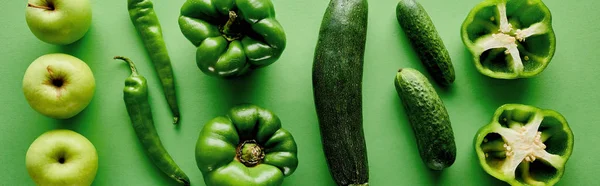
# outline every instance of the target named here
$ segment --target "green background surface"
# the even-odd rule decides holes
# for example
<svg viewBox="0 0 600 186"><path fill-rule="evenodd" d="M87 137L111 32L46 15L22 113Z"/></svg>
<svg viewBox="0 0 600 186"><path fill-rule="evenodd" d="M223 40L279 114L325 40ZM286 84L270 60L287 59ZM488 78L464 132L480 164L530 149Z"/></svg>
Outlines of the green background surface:
<svg viewBox="0 0 600 186"><path fill-rule="evenodd" d="M191 179L192 185L204 185L200 171L196 167L194 149L197 137L203 124L212 118L223 114L234 104L249 102L272 110L281 118L284 127L293 133L298 144L300 164L296 172L284 181L284 185L335 185L328 171L322 149L312 94L311 76L312 60L320 23L328 1L324 0L274 0L276 13L287 34L287 47L279 61L248 76L230 81L207 76L195 66L195 49L180 32L177 19L183 0L155 1L155 9L161 23L176 75L182 116L181 127L177 128L170 124L171 116L146 52L128 17L125 0L92 0L93 18L91 29L83 39L69 46L55 46L41 42L30 32L25 21L25 0L2 0L0 4L3 10L0 14L1 75L0 112L0 150L0 185L34 185L25 168L25 155L29 146L38 135L50 130L60 128L72 129L87 137L96 147L99 157L99 168L94 185L175 185L148 160L133 131L122 99L124 80L129 74L129 70L123 62L112 60L115 55L128 56L137 62L139 71L148 78L152 106L157 130L166 148ZM424 72L395 18L396 0L371 0L369 6L369 20L364 69L363 98L364 129L368 150L371 185L476 185L503 184L486 174L480 167L473 149L473 137L478 129L489 122L495 109L504 103L522 103L556 110L567 118L575 136L575 148L564 176L558 185L592 185L597 182L599 143L600 85L598 55L600 20L600 0L580 0L576 2L553 0L545 0L553 15L553 23L557 38L557 50L554 58L546 70L535 78L518 80L494 80L481 75L474 67L470 55L460 39L460 26L468 13L481 0L444 1L424 0L420 1L429 13L453 60L456 72L456 80L449 91L438 90L450 114L457 145L457 158L454 165L442 172L431 172L423 164L418 154L413 134L393 85L393 77L400 67L412 67ZM39 56L58 52L71 54L87 62L94 74L97 86L95 96L88 108L75 117L67 120L50 119L32 110L22 94L22 78L28 65Z"/></svg>

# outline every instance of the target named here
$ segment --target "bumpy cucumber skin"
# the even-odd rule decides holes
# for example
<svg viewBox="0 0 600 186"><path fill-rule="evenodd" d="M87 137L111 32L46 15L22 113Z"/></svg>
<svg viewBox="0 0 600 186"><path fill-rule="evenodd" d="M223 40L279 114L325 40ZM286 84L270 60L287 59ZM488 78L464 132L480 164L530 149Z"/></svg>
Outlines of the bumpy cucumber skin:
<svg viewBox="0 0 600 186"><path fill-rule="evenodd" d="M408 68L400 69L395 78L395 87L405 109L415 135L416 140L420 155L425 164L431 169L436 170L441 170L453 164L456 157L456 148L453 131L451 125L448 113L442 101L429 81L419 71Z"/></svg>
<svg viewBox="0 0 600 186"><path fill-rule="evenodd" d="M312 76L314 98L320 129L323 147L330 172L337 185L367 185L369 177L366 147L363 129L362 104L362 82L364 55L367 31L368 5L366 0L331 0L323 18L315 51Z"/></svg>
<svg viewBox="0 0 600 186"><path fill-rule="evenodd" d="M432 21L423 7L419 3L412 0L400 0L396 8L396 12L397 20L409 39L412 46L417 53L419 58L435 81L441 85L448 86L455 80L455 74L451 59L447 50Z"/></svg>

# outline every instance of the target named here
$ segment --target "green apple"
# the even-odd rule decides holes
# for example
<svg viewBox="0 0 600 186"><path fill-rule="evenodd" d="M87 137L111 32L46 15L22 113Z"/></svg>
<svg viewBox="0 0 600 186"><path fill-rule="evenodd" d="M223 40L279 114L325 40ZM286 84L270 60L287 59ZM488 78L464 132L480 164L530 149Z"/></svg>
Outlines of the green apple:
<svg viewBox="0 0 600 186"><path fill-rule="evenodd" d="M33 61L26 70L23 80L23 90L25 97L29 104L33 109L46 116L58 119L66 119L74 116L83 110L90 103L95 91L95 80L92 72L86 63L75 57L65 54L56 53L44 55Z"/></svg>
<svg viewBox="0 0 600 186"><path fill-rule="evenodd" d="M89 0L28 0L28 4L26 8L26 21L31 31L38 39L51 44L64 45L73 43L83 37L88 30L91 24L92 12L90 2Z"/></svg>
<svg viewBox="0 0 600 186"><path fill-rule="evenodd" d="M26 169L31 177L37 185L45 186L55 185L68 186L75 185L80 186L87 185L91 185L96 175L98 164L98 158L96 150L93 144L85 137L80 134L70 130L60 129L46 132L39 136L30 146L26 154Z"/></svg>

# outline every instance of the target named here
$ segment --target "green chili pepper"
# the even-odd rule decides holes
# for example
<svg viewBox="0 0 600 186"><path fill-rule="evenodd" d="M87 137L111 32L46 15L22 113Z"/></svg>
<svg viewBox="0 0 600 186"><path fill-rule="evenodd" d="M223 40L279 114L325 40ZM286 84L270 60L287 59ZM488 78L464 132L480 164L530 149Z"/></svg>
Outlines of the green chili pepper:
<svg viewBox="0 0 600 186"><path fill-rule="evenodd" d="M286 44L286 36L282 27L275 18L275 12L271 0L187 0L181 8L181 15L179 19L179 25L183 34L191 43L197 47L196 58L197 65L204 73L223 77L238 76L244 74L250 70L266 66L273 63L281 56Z"/></svg>
<svg viewBox="0 0 600 186"><path fill-rule="evenodd" d="M506 104L497 109L490 124L483 127L479 130L475 138L475 148L480 164L486 172L496 178L506 182L512 185L552 185L558 182L564 173L566 163L572 153L574 142L573 134L565 118L557 111L540 109L532 106L516 104Z"/></svg>
<svg viewBox="0 0 600 186"><path fill-rule="evenodd" d="M552 26L552 16L547 6L540 0L485 0L473 8L468 15L462 25L461 30L461 34L463 42L472 53L476 68L483 74L490 77L502 79L511 79L532 77L540 73L547 67L555 52L556 39Z"/></svg>
<svg viewBox="0 0 600 186"><path fill-rule="evenodd" d="M146 153L157 167L166 174L178 182L185 185L189 185L190 183L189 179L173 160L163 146L158 135L154 125L150 106L148 100L148 93L146 80L143 76L139 75L133 62L127 58L119 56L114 58L126 61L128 63L132 73L125 81L124 96L124 101L134 129L138 138L144 147Z"/></svg>
<svg viewBox="0 0 600 186"><path fill-rule="evenodd" d="M161 27L157 17L153 9L153 3L149 0L128 0L128 11L132 22L142 39L147 51L149 54L162 85L165 96L174 118L173 122L174 124L178 123L180 116L176 95L175 86L175 81L172 68L171 63L162 34Z"/></svg>
<svg viewBox="0 0 600 186"><path fill-rule="evenodd" d="M240 105L231 109L226 117L217 117L206 123L200 133L196 146L196 163L203 174L206 185L211 186L236 186L240 185L263 186L272 186L281 185L285 176L291 175L298 166L297 146L293 137L288 131L282 128L279 118L272 112L254 105Z"/></svg>

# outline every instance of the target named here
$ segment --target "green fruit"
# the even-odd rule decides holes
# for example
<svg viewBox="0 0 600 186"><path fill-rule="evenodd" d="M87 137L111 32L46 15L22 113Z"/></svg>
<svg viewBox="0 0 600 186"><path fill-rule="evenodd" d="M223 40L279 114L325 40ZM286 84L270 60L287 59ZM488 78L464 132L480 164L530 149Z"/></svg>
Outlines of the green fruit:
<svg viewBox="0 0 600 186"><path fill-rule="evenodd" d="M441 38L437 32L435 26L425 10L419 3L412 0L400 0L396 8L397 19L400 25L406 34L412 46L417 53L419 58L435 81L442 85L447 86L455 81L455 74L451 59L447 51Z"/></svg>
<svg viewBox="0 0 600 186"><path fill-rule="evenodd" d="M475 149L480 165L488 174L513 186L530 185L554 185L561 179L566 168L566 164L573 151L574 143L574 136L565 117L554 110L543 109L528 105L516 104L505 104L496 110L490 123L480 128L475 137Z"/></svg>
<svg viewBox="0 0 600 186"><path fill-rule="evenodd" d="M369 177L367 152L363 129L362 104L362 84L363 68L368 16L368 5L366 0L331 0L323 18L320 30L313 63L313 83L314 99L321 133L323 148L331 175L338 185L358 185L367 184Z"/></svg>
<svg viewBox="0 0 600 186"><path fill-rule="evenodd" d="M95 80L92 72L86 63L75 57L65 54L56 53L44 55L38 58L30 64L25 73L23 80L23 90L25 97L32 108L42 114L52 118L61 119L66 119L74 116L83 110L90 103L95 91Z"/></svg>
<svg viewBox="0 0 600 186"><path fill-rule="evenodd" d="M26 21L32 33L39 39L47 43L61 45L71 44L83 37L88 30L91 24L92 12L90 2L89 0L29 0L26 9Z"/></svg>
<svg viewBox="0 0 600 186"><path fill-rule="evenodd" d="M399 96L405 109L410 123L415 134L416 140L420 155L425 164L431 169L436 170L441 170L453 164L456 157L456 147L453 132L448 114L446 108L434 89L425 76L423 76L419 71L410 68L400 69L395 78L395 86Z"/></svg>
<svg viewBox="0 0 600 186"><path fill-rule="evenodd" d="M540 74L549 64L556 50L556 37L552 25L552 14L542 0L484 0L473 8L466 17L461 27L461 33L462 41L470 52L475 66L480 73L493 78L505 79L529 78Z"/></svg>
<svg viewBox="0 0 600 186"><path fill-rule="evenodd" d="M189 186L190 182L188 177L178 166L164 147L159 136L154 124L151 107L149 102L148 89L148 85L145 77L139 74L133 61L128 58L121 56L115 56L114 59L119 59L125 61L129 66L131 71L131 75L125 79L125 86L123 90L123 97L134 131L140 142L143 146L147 155L152 161L161 171L180 184L187 186Z"/></svg>
<svg viewBox="0 0 600 186"><path fill-rule="evenodd" d="M127 7L130 18L139 35L142 40L148 54L156 72L160 80L165 98L173 116L173 124L177 124L181 117L176 94L176 81L171 62L165 42L163 38L162 28L153 7L155 7L151 0L128 0Z"/></svg>
<svg viewBox="0 0 600 186"><path fill-rule="evenodd" d="M98 164L98 156L94 145L86 138L80 134L70 130L64 130L62 129L49 131L39 136L30 146L26 154L25 162L28 173L37 185L45 186L74 185L82 186L91 185L96 175Z"/></svg>
<svg viewBox="0 0 600 186"><path fill-rule="evenodd" d="M265 67L277 61L284 51L286 44L286 36L283 28L277 20L275 14L275 9L272 0L187 0L180 9L179 26L184 36L196 47L196 63L200 70L206 74L225 78L244 75L255 69Z"/></svg>
<svg viewBox="0 0 600 186"><path fill-rule="evenodd" d="M231 108L227 115L214 118L205 124L199 135L196 145L195 154L197 165L203 175L204 181L207 186L277 186L281 185L285 177L290 176L296 169L298 165L297 145L291 133L282 128L281 120L271 111L251 104L242 104Z"/></svg>

